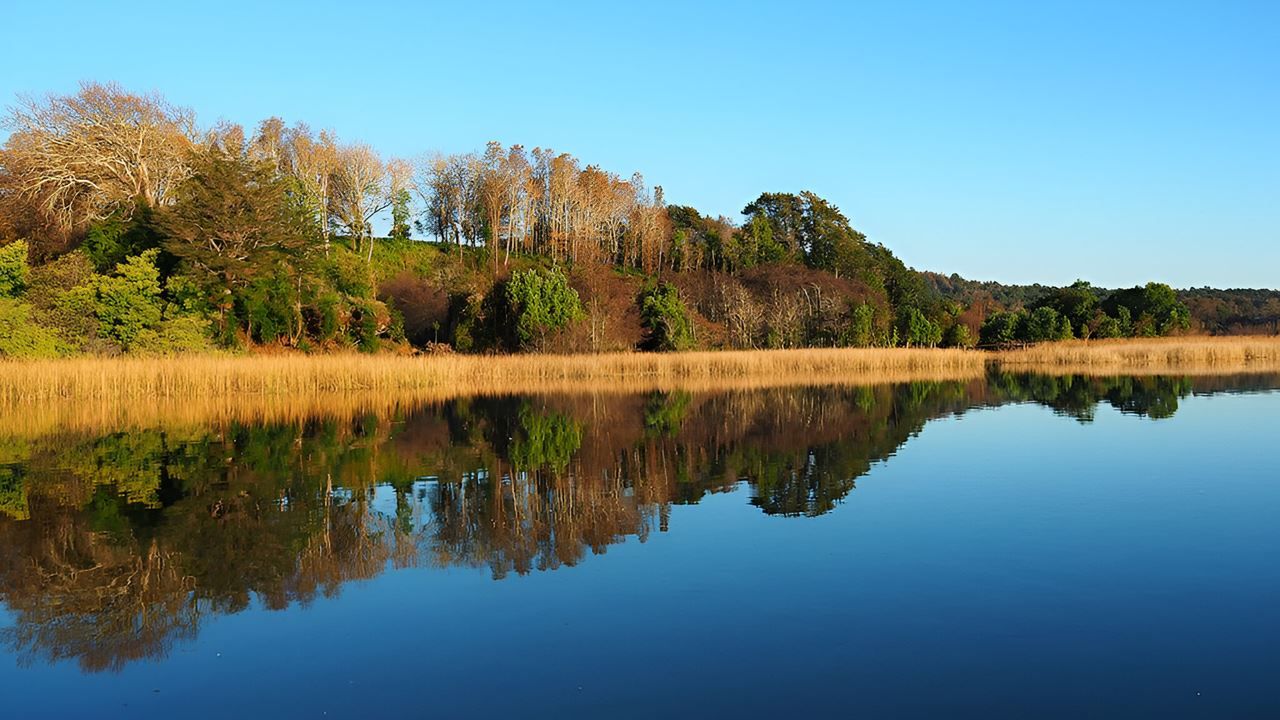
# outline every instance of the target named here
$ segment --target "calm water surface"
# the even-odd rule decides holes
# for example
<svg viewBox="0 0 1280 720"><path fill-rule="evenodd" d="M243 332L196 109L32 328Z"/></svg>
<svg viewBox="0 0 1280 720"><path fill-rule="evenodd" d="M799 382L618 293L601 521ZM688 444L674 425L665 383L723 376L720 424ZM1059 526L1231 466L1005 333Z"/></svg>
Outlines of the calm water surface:
<svg viewBox="0 0 1280 720"><path fill-rule="evenodd" d="M340 412L303 421L167 425L138 430L14 431L0 436L0 687L8 717L777 717L1280 717L1280 392L1280 377L1052 378L993 374L983 381L872 387L470 399L351 417Z"/></svg>

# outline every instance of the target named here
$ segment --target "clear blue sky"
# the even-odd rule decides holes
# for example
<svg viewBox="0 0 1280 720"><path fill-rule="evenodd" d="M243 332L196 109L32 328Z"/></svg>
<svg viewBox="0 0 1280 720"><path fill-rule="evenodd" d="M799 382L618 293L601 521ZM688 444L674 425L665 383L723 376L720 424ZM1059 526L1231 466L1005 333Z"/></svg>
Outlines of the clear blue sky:
<svg viewBox="0 0 1280 720"><path fill-rule="evenodd" d="M1158 2L718 3L604 2L580 3L188 2L70 3L4 0L0 69L0 103L20 92L71 92L81 79L114 80L137 90L155 89L196 110L206 126L221 118L249 125L274 114L371 143L389 155L480 149L489 139L562 150L625 175L639 169L674 202L733 216L759 192L812 190L838 204L859 228L918 268L1012 282L1068 283L1080 277L1111 287L1155 279L1179 285L1280 287L1280 2Z"/></svg>

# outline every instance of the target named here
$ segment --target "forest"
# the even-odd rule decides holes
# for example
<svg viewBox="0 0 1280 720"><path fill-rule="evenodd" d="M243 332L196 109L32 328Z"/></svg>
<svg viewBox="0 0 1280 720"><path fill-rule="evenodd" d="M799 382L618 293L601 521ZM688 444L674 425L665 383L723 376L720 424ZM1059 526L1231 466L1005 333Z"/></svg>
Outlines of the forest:
<svg viewBox="0 0 1280 720"><path fill-rule="evenodd" d="M1280 331L1280 297L1269 291L1177 291L1161 283L1109 291L1081 282L1064 288L1002 286L919 272L861 233L833 203L811 192L766 192L746 201L739 218L713 217L670 200L639 173L624 176L551 149L489 143L479 152L385 159L371 146L271 117L248 129L224 122L202 128L191 110L111 84L86 83L73 95L20 98L3 120L9 136L0 151L0 357L36 357L236 351L496 353L826 347L998 347L1063 339Z"/></svg>

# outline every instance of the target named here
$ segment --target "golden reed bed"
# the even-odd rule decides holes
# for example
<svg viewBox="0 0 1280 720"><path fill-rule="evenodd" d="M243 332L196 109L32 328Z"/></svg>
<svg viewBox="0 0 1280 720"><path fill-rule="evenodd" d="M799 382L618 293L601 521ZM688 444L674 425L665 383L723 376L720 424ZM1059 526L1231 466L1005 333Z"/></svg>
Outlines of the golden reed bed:
<svg viewBox="0 0 1280 720"><path fill-rule="evenodd" d="M639 390L710 383L743 382L774 385L879 379L881 383L921 375L981 373L986 359L983 353L958 350L813 349L785 351L704 352L671 354L632 353L596 355L431 356L419 357L347 355L220 356L108 359L91 358L0 363L0 404L68 398L101 400L173 398L181 401L243 395L282 395L301 396L338 393L422 393L437 397L479 393L506 393L565 389L570 386L600 389Z"/></svg>
<svg viewBox="0 0 1280 720"><path fill-rule="evenodd" d="M349 418L371 414L386 418L409 408L463 396L537 393L600 394L648 392L657 390L726 391L809 385L872 385L918 381L975 380L986 370L981 352L921 350L802 350L796 351L713 352L671 355L629 354L586 356L449 356L407 357L350 355L100 359L0 363L0 436L37 436L52 432L101 432L104 428L131 429L163 425L170 428L222 426L231 422L265 423L315 418Z"/></svg>
<svg viewBox="0 0 1280 720"><path fill-rule="evenodd" d="M1136 340L1073 341L1041 344L1024 349L993 352L993 360L1004 368L1058 374L1217 374L1241 372L1280 370L1280 337L1272 336L1262 337L1249 336L1245 337L1183 337Z"/></svg>
<svg viewBox="0 0 1280 720"><path fill-rule="evenodd" d="M0 362L0 432L21 427L139 427L164 419L179 422L261 421L323 415L387 414L403 407L461 396L521 393L616 393L680 389L692 391L729 390L816 384L871 385L897 382L977 379L994 362L1005 370L1090 375L1215 374L1280 370L1280 338L1196 338L1141 341L1065 342L995 353L925 349L836 349L650 354L399 357L354 355L209 356L157 358L82 358L61 360Z"/></svg>

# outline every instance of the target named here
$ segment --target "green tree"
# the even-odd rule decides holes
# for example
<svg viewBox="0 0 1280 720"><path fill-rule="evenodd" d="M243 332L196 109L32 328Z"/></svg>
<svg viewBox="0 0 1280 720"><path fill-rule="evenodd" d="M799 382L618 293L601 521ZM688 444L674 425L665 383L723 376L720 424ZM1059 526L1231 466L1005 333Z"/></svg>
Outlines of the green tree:
<svg viewBox="0 0 1280 720"><path fill-rule="evenodd" d="M25 291L29 282L30 270L28 263L29 246L25 241L19 240L0 247L0 297L17 297Z"/></svg>
<svg viewBox="0 0 1280 720"><path fill-rule="evenodd" d="M1067 319L1073 331L1083 337L1088 335L1093 324L1099 321L1098 314L1101 309L1097 294L1088 282L1081 280L1067 287L1054 289L1049 294L1033 303L1030 307L1033 311L1041 307L1051 308Z"/></svg>
<svg viewBox="0 0 1280 720"><path fill-rule="evenodd" d="M989 315L984 322L980 331L980 343L985 346L1002 346L1012 344L1020 339L1021 328L1026 317L1025 313L1017 311L1001 311Z"/></svg>
<svg viewBox="0 0 1280 720"><path fill-rule="evenodd" d="M162 309L160 273L156 265L158 249L151 249L118 265L114 275L95 277L88 289L91 294L93 312L98 320L100 334L117 342L127 351L143 331L154 328L161 321Z"/></svg>
<svg viewBox="0 0 1280 720"><path fill-rule="evenodd" d="M908 347L935 347L942 341L942 330L937 324L932 322L919 310L913 307L907 307L900 310L897 326L899 340Z"/></svg>
<svg viewBox="0 0 1280 720"><path fill-rule="evenodd" d="M505 285L505 297L507 306L514 320L514 332L519 347L541 349L548 334L564 327L570 322L584 316L578 292L569 285L567 278L559 268L547 270L534 269L514 273Z"/></svg>
<svg viewBox="0 0 1280 720"><path fill-rule="evenodd" d="M269 165L215 149L200 154L194 164L192 177L179 188L174 206L163 213L158 224L166 237L165 247L205 284L211 294L225 296L214 303L223 318L225 332L225 313L232 308L234 293L257 278L278 272L282 266L300 272L305 268L311 249L315 247L320 232L302 197L293 191L293 183L275 173Z"/></svg>
<svg viewBox="0 0 1280 720"><path fill-rule="evenodd" d="M1114 292L1103 302L1103 309L1122 322L1121 311L1127 312L1132 321L1132 327L1128 334L1147 336L1165 335L1190 328L1190 313L1186 306L1178 299L1176 291L1166 284L1151 282L1146 285Z"/></svg>
<svg viewBox="0 0 1280 720"><path fill-rule="evenodd" d="M410 237L411 196L408 190L402 188L393 194L391 211L392 215L392 223L390 233L391 239L404 240Z"/></svg>
<svg viewBox="0 0 1280 720"><path fill-rule="evenodd" d="M682 300L676 287L667 283L661 283L645 290L640 297L641 319L649 335L644 345L647 349L661 351L678 351L690 349L695 345L693 324L687 308Z"/></svg>
<svg viewBox="0 0 1280 720"><path fill-rule="evenodd" d="M1024 318L1018 339L1028 342L1041 342L1065 339L1070 336L1070 328L1069 324L1064 325L1065 318L1052 308L1047 306L1042 306L1037 308Z"/></svg>

